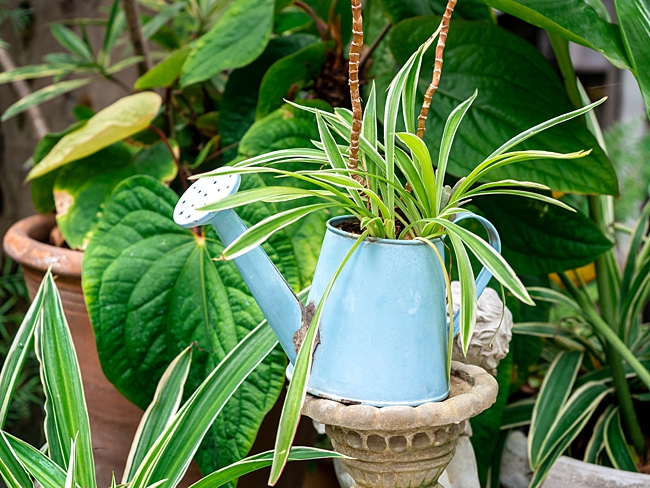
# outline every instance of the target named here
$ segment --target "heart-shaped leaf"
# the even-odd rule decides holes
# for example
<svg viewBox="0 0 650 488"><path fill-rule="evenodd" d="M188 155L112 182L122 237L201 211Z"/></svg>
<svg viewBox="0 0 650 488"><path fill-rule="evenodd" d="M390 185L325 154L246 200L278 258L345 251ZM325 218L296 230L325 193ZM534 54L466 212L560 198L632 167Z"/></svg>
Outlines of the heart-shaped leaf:
<svg viewBox="0 0 650 488"><path fill-rule="evenodd" d="M500 232L503 245L503 256L518 274L529 275L542 275L574 269L594 261L596 257L611 248L612 244L585 215L578 212L571 212L556 206L524 198L507 196L476 198L475 203Z"/></svg>
<svg viewBox="0 0 650 488"><path fill-rule="evenodd" d="M459 20L452 23L444 56L445 60L440 88L433 98L424 140L434 155L438 152L445 120L454 108L478 89L478 95L459 130L450 157L448 172L456 176L465 176L496 148L512 137L542 122L573 110L562 84L552 67L539 52L523 40L499 27L483 22L472 22ZM618 186L616 176L611 164L593 136L579 119L574 119L547 130L519 145L515 149L536 149L567 153L589 149L593 152L586 157L570 161L539 160L519 163L490 173L487 179L493 181L510 178L541 183L556 190L577 193L618 195ZM404 63L415 49L430 36L439 24L439 17L420 17L401 22L394 28L390 40L391 50L399 63ZM420 101L431 80L431 73L423 71L419 85ZM425 56L423 66L433 66L433 51ZM385 90L378 88L376 93L380 94Z"/></svg>
<svg viewBox="0 0 650 488"><path fill-rule="evenodd" d="M57 223L68 245L73 249L83 249L91 236L95 224L99 218L102 206L107 201L115 187L122 181L131 176L138 174L149 175L167 184L176 177L177 170L172 156L164 143L160 142L135 154L125 143L117 143L94 154L61 168L57 175L53 188L53 192L56 205L56 215Z"/></svg>
<svg viewBox="0 0 650 488"><path fill-rule="evenodd" d="M382 0L382 5L387 17L394 23L411 17L427 15L442 15L445 11L448 0L412 0L408 1L400 0ZM479 0L461 0L456 6L454 13L454 18L459 18L469 20L486 20L494 22L494 15L491 8L483 3Z"/></svg>
<svg viewBox="0 0 650 488"><path fill-rule="evenodd" d="M250 127L254 123L260 85L265 73L275 62L300 50L318 41L315 36L303 34L286 35L271 40L262 55L249 65L233 71L229 76L222 99L220 109L220 134L222 138L222 146L229 149L224 152L223 159L227 162L236 156L237 150L234 146L239 142Z"/></svg>
<svg viewBox="0 0 650 488"><path fill-rule="evenodd" d="M84 256L83 284L89 312L95 332L101 362L108 377L126 397L141 406L146 406L152 397L156 381L170 360L189 344L196 341L201 351L194 359L186 391L191 392L207 374L263 317L233 263L213 260L221 255L223 247L210 228L201 237L178 226L172 219L172 212L178 198L174 192L151 177L136 176L126 180L116 188L89 243ZM276 401L283 383L285 356L278 348L246 380L228 403L206 437L197 456L200 468L209 472L241 459L250 449L263 417ZM265 246L266 251L295 291L302 287L299 254L309 253L300 239L291 239L288 233L279 232ZM270 215L276 210L270 205L259 204L246 206L239 215L250 225ZM246 178L241 189L262 184L259 178Z"/></svg>
<svg viewBox="0 0 650 488"><path fill-rule="evenodd" d="M274 0L238 0L231 5L226 12L209 32L199 38L183 67L181 75L181 84L185 86L206 80L224 70L242 67L248 64L261 54L269 41L273 26Z"/></svg>
<svg viewBox="0 0 650 488"><path fill-rule="evenodd" d="M541 28L560 35L571 41L598 51L606 57L616 66L620 68L629 67L629 62L624 50L620 32L617 26L611 22L606 8L601 0L481 0L499 10L515 16Z"/></svg>

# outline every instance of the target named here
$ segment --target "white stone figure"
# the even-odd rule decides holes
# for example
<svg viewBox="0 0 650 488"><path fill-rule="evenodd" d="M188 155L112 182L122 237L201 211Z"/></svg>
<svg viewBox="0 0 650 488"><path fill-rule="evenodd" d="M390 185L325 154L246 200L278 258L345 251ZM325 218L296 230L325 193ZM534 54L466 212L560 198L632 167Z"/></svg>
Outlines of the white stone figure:
<svg viewBox="0 0 650 488"><path fill-rule="evenodd" d="M455 338L453 352L453 360L482 367L495 377L496 369L500 361L508 354L510 341L512 337L512 330L513 322L512 313L503 304L498 293L493 288L486 288L478 301L477 319L475 328L466 357L462 353L461 344L459 335ZM452 282L451 286L453 299L454 311L458 310L460 299L460 286L458 282Z"/></svg>

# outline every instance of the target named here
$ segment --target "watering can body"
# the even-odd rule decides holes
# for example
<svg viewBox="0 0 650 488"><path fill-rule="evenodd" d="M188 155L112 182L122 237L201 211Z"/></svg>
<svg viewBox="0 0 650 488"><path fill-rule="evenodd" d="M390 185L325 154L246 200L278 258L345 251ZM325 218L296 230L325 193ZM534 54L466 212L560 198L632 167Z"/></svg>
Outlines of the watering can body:
<svg viewBox="0 0 650 488"><path fill-rule="evenodd" d="M446 304L446 289L439 257L428 243L417 241L366 238L353 253L339 275L324 305L308 388L311 394L338 401L379 406L406 405L412 406L444 400L449 392L449 379L446 371L449 333ZM310 316L260 246L234 260L291 362L287 372L291 376L296 356L294 336L304 323L309 324ZM329 220L307 303L318 305L329 283L358 237L337 227L349 217L339 217ZM234 241L246 228L234 211L225 209L214 215L202 215L196 212L180 216L178 206L174 217L180 225L212 224L226 246ZM470 213L463 213L455 219L477 218L487 230L490 243L500 252L498 233L487 220ZM477 278L477 296L482 292L491 276L484 268ZM443 241L439 239L432 242L443 259L445 252Z"/></svg>

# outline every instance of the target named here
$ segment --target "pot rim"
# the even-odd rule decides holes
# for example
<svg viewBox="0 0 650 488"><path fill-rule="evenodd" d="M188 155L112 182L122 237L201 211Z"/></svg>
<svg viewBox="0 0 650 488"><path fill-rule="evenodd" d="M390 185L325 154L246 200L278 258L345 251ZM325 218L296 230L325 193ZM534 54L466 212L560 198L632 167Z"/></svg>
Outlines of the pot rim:
<svg viewBox="0 0 650 488"><path fill-rule="evenodd" d="M344 231L335 226L341 223L351 221L358 222L358 219L352 215L344 215L331 218L326 223L328 231L343 237L351 239L356 241L360 235ZM425 246L429 245L424 242L417 240L391 239L371 237L370 236L363 240L374 243L392 245ZM435 244L442 242L441 238L437 238L433 239L428 240Z"/></svg>
<svg viewBox="0 0 650 488"><path fill-rule="evenodd" d="M83 252L54 246L40 241L35 238L36 234L46 229L48 234L55 224L55 217L51 214L46 215L36 214L18 221L12 225L5 235L3 241L3 247L7 255L18 264L45 272L51 265L53 274L71 277L81 277L82 268Z"/></svg>

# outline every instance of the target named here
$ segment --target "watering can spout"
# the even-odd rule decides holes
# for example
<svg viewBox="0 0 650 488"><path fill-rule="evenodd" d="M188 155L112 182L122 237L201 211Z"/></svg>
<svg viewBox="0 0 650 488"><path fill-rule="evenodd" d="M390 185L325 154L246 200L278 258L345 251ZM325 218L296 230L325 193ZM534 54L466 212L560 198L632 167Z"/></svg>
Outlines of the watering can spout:
<svg viewBox="0 0 650 488"><path fill-rule="evenodd" d="M262 248L259 246L233 260L285 352L293 364L296 357L293 336L301 328L303 313L303 305L293 291L282 275ZM231 174L200 178L182 195L174 211L174 220L180 226L188 228L209 224L213 226L225 246L229 245L247 229L243 222L233 209L217 211L200 211L195 209L214 202L233 194L238 190L240 183L240 176Z"/></svg>

